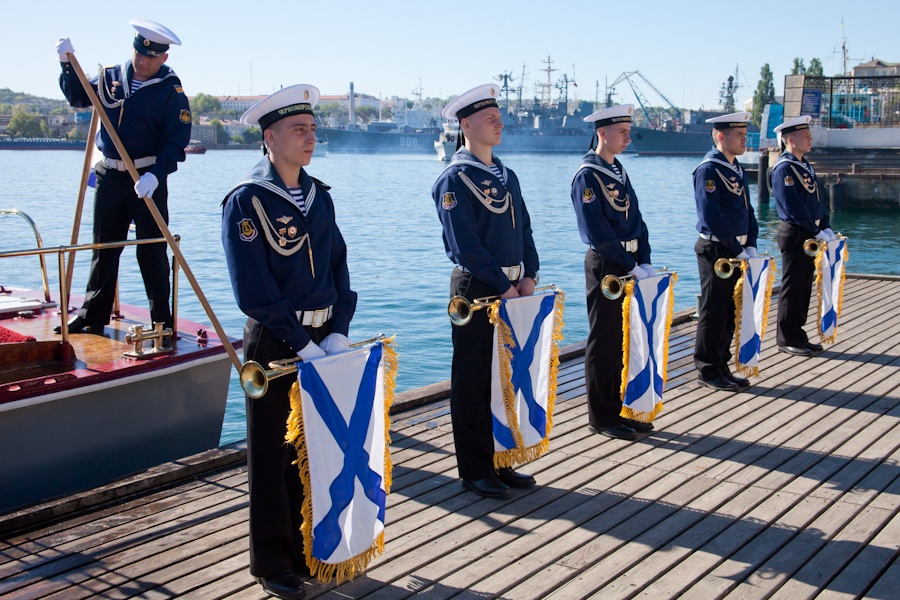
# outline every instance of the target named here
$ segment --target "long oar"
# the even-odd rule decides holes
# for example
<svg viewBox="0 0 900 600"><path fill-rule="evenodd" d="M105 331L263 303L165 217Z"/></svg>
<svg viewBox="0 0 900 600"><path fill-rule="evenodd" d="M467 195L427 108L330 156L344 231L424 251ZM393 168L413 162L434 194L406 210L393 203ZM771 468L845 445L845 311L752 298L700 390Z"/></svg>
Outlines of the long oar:
<svg viewBox="0 0 900 600"><path fill-rule="evenodd" d="M147 207L167 242L176 260L186 276L231 359L236 369L240 370L241 362L194 276L161 214L150 196L144 198ZM85 75L73 53L67 53L68 58L85 91L90 99L96 113L100 118L132 179L136 183L140 177L130 157L124 147L90 82Z"/></svg>
<svg viewBox="0 0 900 600"><path fill-rule="evenodd" d="M86 190L91 168L91 162L94 146L94 139L99 123L99 119L97 114L98 110L93 110L89 127L84 161L71 239L71 245L77 245L80 227ZM71 294L71 285L73 276L75 255L75 251L71 251L69 257L66 273L66 288L69 294ZM68 307L61 307L64 312L67 312Z"/></svg>

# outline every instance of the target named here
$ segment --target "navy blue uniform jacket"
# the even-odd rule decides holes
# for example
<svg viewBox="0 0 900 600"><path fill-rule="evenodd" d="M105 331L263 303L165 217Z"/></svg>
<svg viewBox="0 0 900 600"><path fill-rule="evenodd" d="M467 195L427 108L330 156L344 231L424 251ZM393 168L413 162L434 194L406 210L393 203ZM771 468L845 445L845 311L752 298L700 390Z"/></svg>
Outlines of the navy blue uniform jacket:
<svg viewBox="0 0 900 600"><path fill-rule="evenodd" d="M796 225L813 235L830 226L829 216L818 189L818 183L814 170L807 160L800 161L786 150L776 163L772 173L772 186L778 214L782 220Z"/></svg>
<svg viewBox="0 0 900 600"><path fill-rule="evenodd" d="M736 160L731 164L718 149L712 148L693 172L694 194L698 219L697 228L699 233L714 236L736 256L742 252L746 246L757 247L758 225L753 208L749 201L749 185L746 173ZM741 245L735 237L747 235L746 244Z"/></svg>

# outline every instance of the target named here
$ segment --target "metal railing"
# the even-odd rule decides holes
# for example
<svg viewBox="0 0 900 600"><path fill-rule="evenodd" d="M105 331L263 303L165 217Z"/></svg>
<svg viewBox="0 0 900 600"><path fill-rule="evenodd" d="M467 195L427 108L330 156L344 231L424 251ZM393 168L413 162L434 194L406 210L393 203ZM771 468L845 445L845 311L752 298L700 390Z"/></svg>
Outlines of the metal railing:
<svg viewBox="0 0 900 600"><path fill-rule="evenodd" d="M830 129L853 128L888 128L900 126L900 76L886 76L852 77L848 76L826 77L795 76L786 78L786 91L785 98L791 97L800 104L798 114L808 114L813 116L814 123ZM802 95L790 94L788 89L802 83Z"/></svg>
<svg viewBox="0 0 900 600"><path fill-rule="evenodd" d="M51 254L57 254L59 278L60 313L62 341L68 343L68 331L67 324L69 291L66 282L65 254L86 250L101 250L159 243L166 244L167 240L163 237L113 242L68 245L43 248L41 237L37 227L32 219L25 213L17 209L0 209L0 215L18 215L27 221L35 236L37 248L31 249L4 251L0 252L0 259L17 257L38 256L40 260L44 296L47 303L51 302L48 273L44 256ZM178 261L173 261L172 267L173 273L172 290L172 310L173 324L177 324L178 284ZM180 242L180 235L174 235L176 242ZM118 285L116 293L118 296Z"/></svg>

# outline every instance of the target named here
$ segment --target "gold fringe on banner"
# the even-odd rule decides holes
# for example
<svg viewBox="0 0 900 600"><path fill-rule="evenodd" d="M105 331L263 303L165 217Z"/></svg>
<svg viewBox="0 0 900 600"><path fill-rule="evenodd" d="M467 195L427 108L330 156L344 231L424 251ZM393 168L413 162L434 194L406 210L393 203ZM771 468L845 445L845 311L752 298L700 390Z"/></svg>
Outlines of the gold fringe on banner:
<svg viewBox="0 0 900 600"><path fill-rule="evenodd" d="M289 395L291 410L287 423L286 442L293 445L296 449L298 458L294 463L298 468L299 476L304 489L304 497L301 509L302 520L301 533L304 544L305 561L312 575L324 583L336 578L337 584L353 579L364 571L370 561L384 552L384 532L378 535L369 549L341 563L327 564L312 556L312 492L309 469L307 448L302 411L302 391L297 380L292 385ZM394 400L395 381L398 369L398 357L393 345L395 337L391 337L382 340L384 368L383 372L384 400L385 471L384 476L385 491L389 494L392 481L392 464L390 456L390 423L389 412Z"/></svg>
<svg viewBox="0 0 900 600"><path fill-rule="evenodd" d="M633 295L633 289L635 281L627 283L625 304L623 308L623 363L622 382L620 390L620 397L624 401L628 380L628 364L630 360L630 302ZM665 386L668 374L667 370L669 351L669 338L671 329L674 307L674 285L677 281L677 273L671 273L669 282L664 341L664 348L661 369L661 377ZM632 408L623 405L620 415L625 418L647 423L651 423L664 408L663 401L655 405L653 410L648 412L636 411Z"/></svg>
<svg viewBox="0 0 900 600"><path fill-rule="evenodd" d="M822 286L822 282L824 263L824 255L825 251L821 250L817 255L815 259L816 277L815 283L817 292L817 332L820 338L823 343L832 344L836 341L839 323L836 321L833 334L829 336L825 336L821 328L822 316L822 295L824 291ZM840 282L837 302L835 306L836 316L839 318L841 313L846 275L846 265L849 260L849 252L847 243L845 242L842 254L842 260Z"/></svg>
<svg viewBox="0 0 900 600"><path fill-rule="evenodd" d="M514 344L512 333L507 323L499 317L500 300L494 302L488 309L489 320L497 329L499 338L498 352L502 397L507 418L516 446L514 448L494 453L493 461L495 469L511 467L536 460L549 449L549 437L553 423L552 416L555 405L559 359L559 343L563 338L564 293L557 289L553 311L553 329L548 384L547 429L541 442L526 448L518 424L518 420L515 410L515 393L511 379L511 364L512 354L510 349Z"/></svg>
<svg viewBox="0 0 900 600"><path fill-rule="evenodd" d="M740 349L742 341L742 325L743 295L746 272L749 268L749 262L741 261L741 276L735 287L734 294L735 308L735 334L733 338L735 370L741 375L748 377L759 377L759 365L749 366L740 362ZM763 289L764 299L760 332L760 340L764 337L767 324L772 292L776 274L776 267L774 259L767 259L768 265L768 272L765 284ZM755 305L751 306L751 310L755 309Z"/></svg>

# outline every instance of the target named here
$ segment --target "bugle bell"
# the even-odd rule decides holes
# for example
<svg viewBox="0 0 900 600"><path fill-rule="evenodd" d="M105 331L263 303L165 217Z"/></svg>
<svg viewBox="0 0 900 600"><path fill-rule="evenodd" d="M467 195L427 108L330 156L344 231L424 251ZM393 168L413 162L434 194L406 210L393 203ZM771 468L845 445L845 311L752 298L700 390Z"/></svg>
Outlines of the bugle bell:
<svg viewBox="0 0 900 600"><path fill-rule="evenodd" d="M735 267L743 262L744 259L730 258L719 258L714 264L714 272L719 278L726 279L730 278L733 274Z"/></svg>
<svg viewBox="0 0 900 600"><path fill-rule="evenodd" d="M817 256L822 246L822 242L815 238L811 238L806 240L803 244L803 250L805 254L811 257Z"/></svg>
<svg viewBox="0 0 900 600"><path fill-rule="evenodd" d="M452 324L458 326L465 326L473 319L473 312L489 306L500 299L500 295L478 298L471 302L463 296L457 295L451 298L447 308L448 314ZM557 290L555 284L535 288L534 292L553 290Z"/></svg>
<svg viewBox="0 0 900 600"><path fill-rule="evenodd" d="M266 370L260 363L251 360L244 363L239 370L240 385L249 398L258 399L267 393L269 382L274 379L297 372L298 368L297 363L303 359L297 357L272 361L268 365L271 370ZM351 348L364 346L385 339L384 333L372 338L351 344Z"/></svg>
<svg viewBox="0 0 900 600"><path fill-rule="evenodd" d="M601 291L604 297L611 300L616 300L620 298L624 292L626 283L629 279L634 279L634 275L626 275L621 277L611 274L604 277L601 281Z"/></svg>

